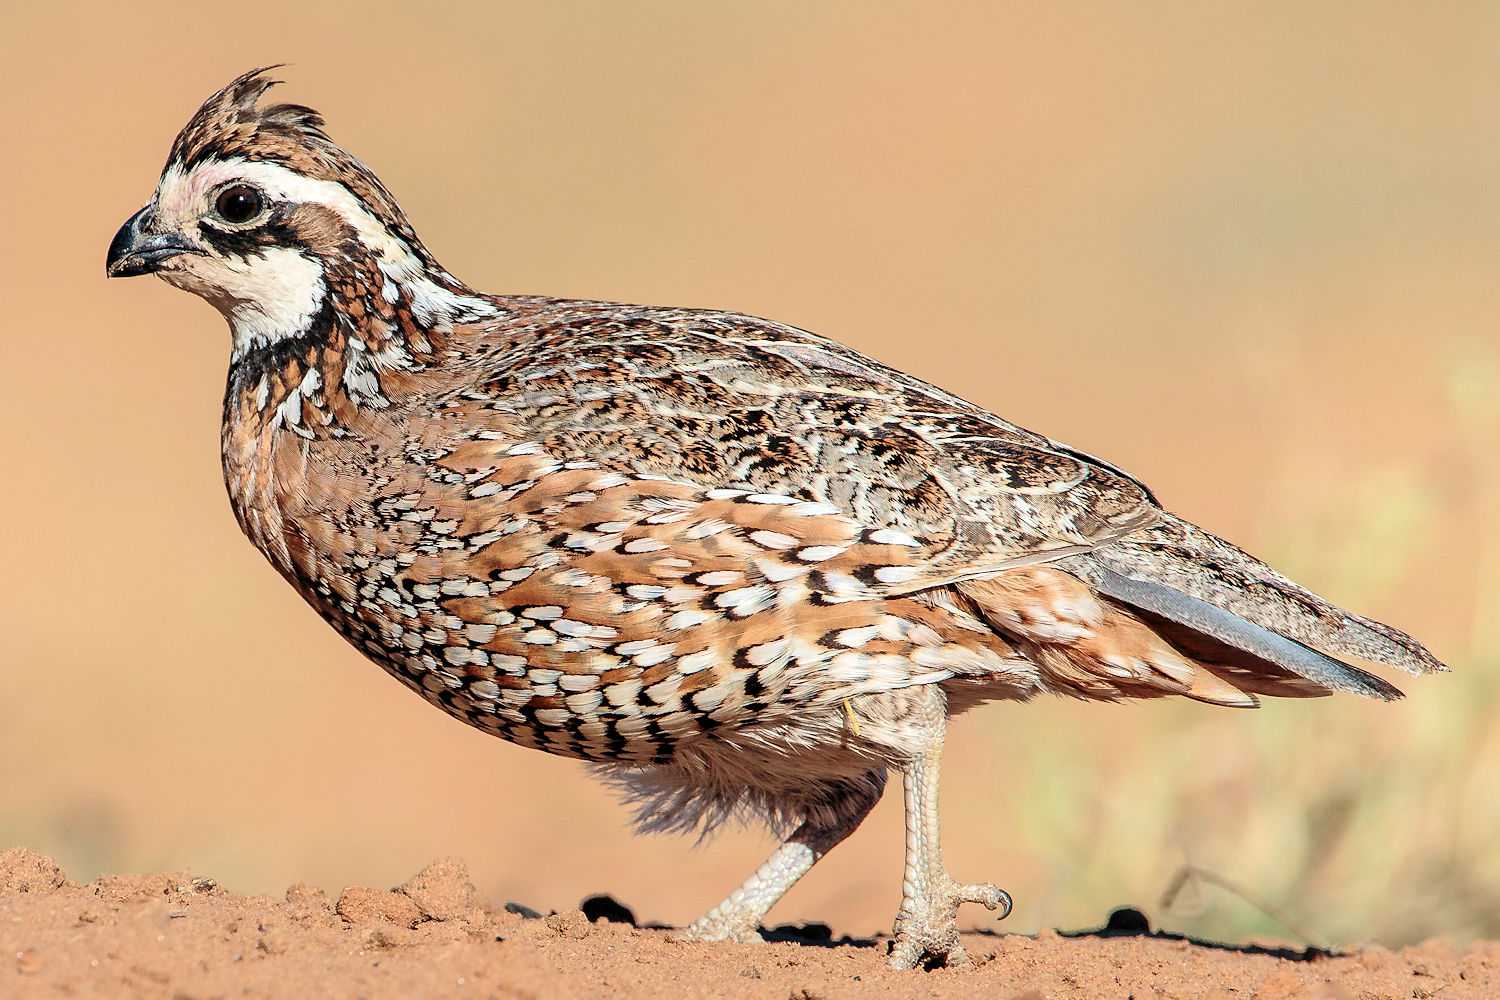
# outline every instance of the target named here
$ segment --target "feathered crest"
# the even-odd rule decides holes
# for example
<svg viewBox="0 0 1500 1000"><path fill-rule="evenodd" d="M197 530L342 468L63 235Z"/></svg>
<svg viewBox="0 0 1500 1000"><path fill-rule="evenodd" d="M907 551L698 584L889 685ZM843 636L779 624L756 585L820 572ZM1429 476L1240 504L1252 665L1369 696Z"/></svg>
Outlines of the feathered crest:
<svg viewBox="0 0 1500 1000"><path fill-rule="evenodd" d="M239 76L206 100L175 139L168 160L169 164L178 163L186 170L207 157L224 158L239 156L280 159L283 144L289 143L333 146L324 129L324 120L318 112L305 106L285 103L258 108L259 101L270 88L282 82L267 75L285 64L279 64L251 70Z"/></svg>
<svg viewBox="0 0 1500 1000"><path fill-rule="evenodd" d="M299 104L281 103L259 107L261 97L280 81L266 75L285 64L280 64L251 70L239 76L205 101L174 140L167 164L186 171L205 160L238 158L277 162L311 178L336 181L344 185L394 232L401 236L428 265L436 264L423 246L388 190L363 164L332 141L325 130L324 118L316 110Z"/></svg>

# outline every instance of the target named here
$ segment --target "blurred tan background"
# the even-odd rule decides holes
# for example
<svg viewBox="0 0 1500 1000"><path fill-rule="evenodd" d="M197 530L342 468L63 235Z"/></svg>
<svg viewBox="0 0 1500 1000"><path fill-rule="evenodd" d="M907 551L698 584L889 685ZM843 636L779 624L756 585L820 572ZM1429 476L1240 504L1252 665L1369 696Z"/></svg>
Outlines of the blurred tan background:
<svg viewBox="0 0 1500 1000"><path fill-rule="evenodd" d="M959 723L946 771L947 849L956 875L1000 881L1019 901L1010 929L1097 924L1111 905L1137 902L1166 927L1208 935L1400 942L1435 934L1500 936L1500 522L1500 363L1496 269L1500 244L1500 9L1493 4L1061 5L881 4L321 4L266 1L217 9L11 4L1 13L0 422L6 473L0 496L0 846L22 844L59 857L71 874L192 868L242 891L397 882L437 855L463 855L487 899L563 908L592 890L613 892L648 919L684 922L720 896L770 848L761 832L731 832L703 850L684 840L630 836L623 811L577 764L505 745L439 715L343 645L239 537L220 483L217 436L228 336L200 301L152 281L105 283L103 253L118 224L148 199L172 136L205 95L251 65L290 61L279 96L323 109L334 135L379 171L446 267L483 289L739 308L821 331L1139 473L1171 507L1238 541L1338 601L1413 631L1458 668L1452 676L1405 682L1407 702L1273 702L1254 714L1183 704L994 706ZM864 933L886 926L899 896L899 794L772 914ZM1159 898L1182 865L1197 865L1240 891L1197 880L1167 909Z"/></svg>

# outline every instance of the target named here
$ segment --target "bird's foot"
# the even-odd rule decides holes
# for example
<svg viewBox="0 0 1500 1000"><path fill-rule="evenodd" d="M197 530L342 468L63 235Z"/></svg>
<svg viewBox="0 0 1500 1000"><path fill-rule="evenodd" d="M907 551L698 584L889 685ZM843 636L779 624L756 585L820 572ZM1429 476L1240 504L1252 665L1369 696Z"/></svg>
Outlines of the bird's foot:
<svg viewBox="0 0 1500 1000"><path fill-rule="evenodd" d="M985 883L960 885L945 875L921 898L910 898L904 901L895 925L888 963L892 969L905 969L961 966L969 963L968 954L960 942L957 921L958 906L967 902L978 903L993 911L1000 910L999 919L1005 919L1012 910L1012 899L1006 891L993 884Z"/></svg>

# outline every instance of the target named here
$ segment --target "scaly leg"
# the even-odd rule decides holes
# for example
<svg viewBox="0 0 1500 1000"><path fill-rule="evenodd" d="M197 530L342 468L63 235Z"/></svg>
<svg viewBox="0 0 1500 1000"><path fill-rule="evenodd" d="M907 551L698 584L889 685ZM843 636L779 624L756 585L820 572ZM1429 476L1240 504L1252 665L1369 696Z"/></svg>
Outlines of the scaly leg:
<svg viewBox="0 0 1500 1000"><path fill-rule="evenodd" d="M741 886L686 929L681 935L686 941L760 941L759 926L763 917L812 866L857 828L880 798L884 783L883 774L867 787L851 787L834 812L820 822L807 821L800 825Z"/></svg>
<svg viewBox="0 0 1500 1000"><path fill-rule="evenodd" d="M1001 909L1001 920L1010 913L1012 902L1007 892L990 883L959 885L948 874L942 862L939 834L938 793L940 758L946 726L946 699L937 685L927 685L922 714L932 739L910 759L904 770L906 846L902 904L896 918L889 962L892 968L909 969L925 963L951 966L965 964L969 959L959 940L956 918L960 903L979 902L991 910Z"/></svg>

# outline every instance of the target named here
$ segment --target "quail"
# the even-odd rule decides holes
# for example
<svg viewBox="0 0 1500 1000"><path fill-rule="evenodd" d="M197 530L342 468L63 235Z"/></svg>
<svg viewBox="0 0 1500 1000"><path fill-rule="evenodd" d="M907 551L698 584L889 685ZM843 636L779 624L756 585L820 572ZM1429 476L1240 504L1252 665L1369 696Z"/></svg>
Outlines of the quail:
<svg viewBox="0 0 1500 1000"><path fill-rule="evenodd" d="M109 276L153 274L208 301L228 320L231 348L222 424L222 469L242 531L318 614L393 677L457 719L517 744L591 762L633 800L642 830L708 831L732 816L765 821L784 838L761 868L683 933L698 940L756 940L762 917L806 871L861 824L895 770L905 786L905 865L889 960L896 967L964 963L955 916L964 901L1008 912L1010 897L994 884L962 884L947 873L939 850L938 777L948 720L983 702L1053 693L1100 701L1177 696L1217 705L1255 707L1258 695L1313 698L1339 690L1393 700L1396 688L1345 659L1371 660L1417 674L1446 668L1408 634L1333 606L1238 548L1163 509L1146 485L1111 464L1016 425L941 389L805 330L738 313L480 293L442 269L377 176L329 138L321 115L300 104L261 104L274 79L256 69L209 97L176 138L150 202L123 225L107 251Z"/></svg>

